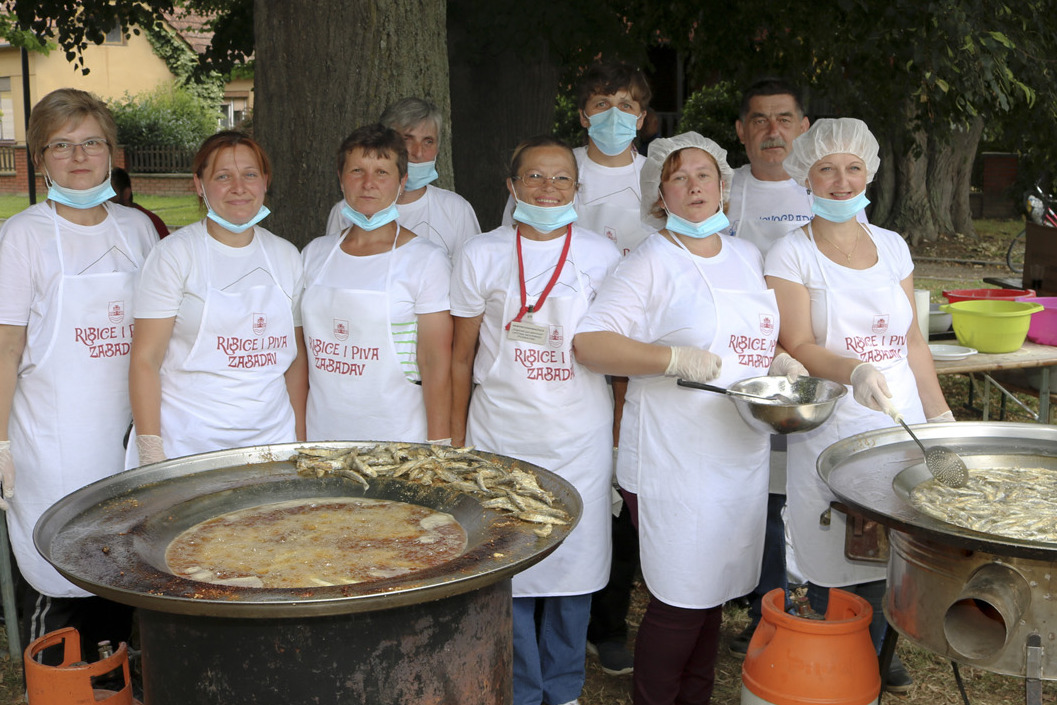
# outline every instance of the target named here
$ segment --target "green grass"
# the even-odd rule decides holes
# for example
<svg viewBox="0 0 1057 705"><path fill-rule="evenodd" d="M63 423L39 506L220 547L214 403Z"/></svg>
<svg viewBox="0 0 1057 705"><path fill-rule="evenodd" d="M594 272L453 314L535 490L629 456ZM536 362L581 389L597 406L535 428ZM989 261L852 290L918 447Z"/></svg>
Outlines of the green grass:
<svg viewBox="0 0 1057 705"><path fill-rule="evenodd" d="M159 215L166 224L172 230L199 220L202 216L198 203L197 197L192 194L181 196L158 196L144 195L136 197L136 202ZM0 219L6 219L26 208L30 205L28 197L24 195L0 194ZM38 200L43 198L44 194L38 193Z"/></svg>

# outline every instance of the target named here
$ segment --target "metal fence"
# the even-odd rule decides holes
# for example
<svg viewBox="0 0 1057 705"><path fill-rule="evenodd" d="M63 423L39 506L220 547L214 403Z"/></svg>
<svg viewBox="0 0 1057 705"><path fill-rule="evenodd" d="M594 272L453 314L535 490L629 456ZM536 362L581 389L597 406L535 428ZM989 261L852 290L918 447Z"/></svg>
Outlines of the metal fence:
<svg viewBox="0 0 1057 705"><path fill-rule="evenodd" d="M125 150L127 169L130 173L147 174L170 173L191 173L191 166L196 150L191 150L169 147L135 147L127 146Z"/></svg>

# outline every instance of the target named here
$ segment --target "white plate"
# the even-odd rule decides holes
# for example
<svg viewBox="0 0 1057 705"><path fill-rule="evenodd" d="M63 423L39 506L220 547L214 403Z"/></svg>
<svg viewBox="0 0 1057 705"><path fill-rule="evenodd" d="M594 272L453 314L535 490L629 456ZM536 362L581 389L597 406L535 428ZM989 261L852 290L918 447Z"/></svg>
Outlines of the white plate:
<svg viewBox="0 0 1057 705"><path fill-rule="evenodd" d="M929 348L933 359L939 361L949 361L960 360L972 355L977 354L977 350L972 348L957 345L939 344L930 344Z"/></svg>

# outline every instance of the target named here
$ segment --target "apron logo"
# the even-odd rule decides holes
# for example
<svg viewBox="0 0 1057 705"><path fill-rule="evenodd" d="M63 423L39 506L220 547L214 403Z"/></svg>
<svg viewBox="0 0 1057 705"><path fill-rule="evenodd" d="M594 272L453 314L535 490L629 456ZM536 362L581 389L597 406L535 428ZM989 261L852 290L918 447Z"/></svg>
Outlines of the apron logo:
<svg viewBox="0 0 1057 705"><path fill-rule="evenodd" d="M267 326L266 315L262 313L254 313L252 320L252 328L254 335L261 336L265 333Z"/></svg>
<svg viewBox="0 0 1057 705"><path fill-rule="evenodd" d="M873 316L872 332L876 334L883 334L888 331L889 318L886 314Z"/></svg>
<svg viewBox="0 0 1057 705"><path fill-rule="evenodd" d="M108 317L111 323L118 324L122 322L124 317L125 311L123 301L111 301L108 305Z"/></svg>
<svg viewBox="0 0 1057 705"><path fill-rule="evenodd" d="M763 335L769 337L774 335L775 329L775 322L772 314L760 314L759 318L760 324L760 330Z"/></svg>
<svg viewBox="0 0 1057 705"><path fill-rule="evenodd" d="M548 334L548 341L551 347L560 348L563 344L564 340L563 331L563 327L559 325L552 325Z"/></svg>
<svg viewBox="0 0 1057 705"><path fill-rule="evenodd" d="M604 231L607 238L614 242L617 242L617 238L615 230L611 227L606 226Z"/></svg>
<svg viewBox="0 0 1057 705"><path fill-rule="evenodd" d="M336 339L340 341L344 341L348 339L349 335L349 324L347 320L339 319L333 319L333 333Z"/></svg>

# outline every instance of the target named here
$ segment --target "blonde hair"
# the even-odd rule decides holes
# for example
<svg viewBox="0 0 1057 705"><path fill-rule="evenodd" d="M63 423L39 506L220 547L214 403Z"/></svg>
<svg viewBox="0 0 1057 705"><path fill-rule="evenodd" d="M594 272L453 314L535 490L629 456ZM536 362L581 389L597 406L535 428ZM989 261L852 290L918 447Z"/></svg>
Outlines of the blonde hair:
<svg viewBox="0 0 1057 705"><path fill-rule="evenodd" d="M106 104L101 100L88 92L71 88L62 88L51 92L39 101L32 109L26 135L27 143L34 165L39 168L42 164L44 151L51 137L71 121L77 126L87 117L95 118L102 132L102 136L107 142L110 155L112 160L117 144L117 131L116 124Z"/></svg>

